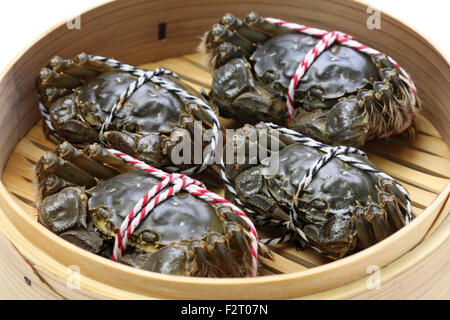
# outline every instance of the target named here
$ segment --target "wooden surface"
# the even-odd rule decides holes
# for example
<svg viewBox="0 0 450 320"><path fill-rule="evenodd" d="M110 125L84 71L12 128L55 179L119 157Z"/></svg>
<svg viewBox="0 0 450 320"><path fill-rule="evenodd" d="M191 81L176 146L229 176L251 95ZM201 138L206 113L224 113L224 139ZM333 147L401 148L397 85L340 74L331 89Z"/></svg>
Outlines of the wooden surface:
<svg viewBox="0 0 450 320"><path fill-rule="evenodd" d="M432 236L427 236L424 241L399 259L380 270L380 284L379 288L367 289L367 284L370 280L371 274L359 280L335 289L304 297L306 299L421 299L450 299L450 254L450 243L449 239L450 227L450 217L447 216L442 224L435 231ZM446 202L450 205L450 199Z"/></svg>
<svg viewBox="0 0 450 320"><path fill-rule="evenodd" d="M418 34L386 14L383 19L383 29L374 34L360 27L366 20L365 6L355 2L344 1L284 1L274 4L269 1L213 1L206 6L200 1L133 1L113 2L83 14L83 29L74 34L63 25L50 31L20 56L0 78L0 124L3 134L0 138L0 165L3 169L0 187L0 229L4 236L0 240L20 265L23 257L53 289L44 283L41 288L48 288L49 293L73 298L82 297L127 298L137 297L182 298L290 298L310 296L332 297L368 296L368 290L361 282L367 275L367 267L376 264L383 270L398 262L397 268L386 276L385 283L392 283L403 269L412 272L411 259L402 262L405 254L421 242L425 235L434 238L431 228L437 231L444 229L442 237L423 249L422 260L416 262L422 269L441 274L442 270L427 260L439 261L448 256L448 223L445 217L448 213L449 176L449 155L450 127L448 78L450 74L447 61ZM411 194L416 219L407 227L368 249L341 260L329 263L311 250L297 251L289 244L274 247L276 261L263 260L262 276L252 279L205 279L168 276L136 270L88 253L64 241L36 223L36 217L30 171L34 163L52 144L46 141L39 124L34 87L34 78L40 68L53 55L71 56L81 51L114 57L132 64L137 64L185 54L193 51L199 40L198 36L228 11L241 16L255 8L263 15L270 15L326 29L338 29L352 34L362 42L375 47L393 56L413 76L423 101L424 117L418 118L418 137L413 143L399 136L386 141L369 143L366 149L370 158L389 174L399 179ZM192 55L166 59L146 67L162 66L177 72L195 87L208 86L210 79L199 55ZM74 294L64 286L68 265L78 265L82 273L81 290ZM157 41L157 22L167 22L167 40ZM7 263L9 254L3 254L0 264L0 269L15 272ZM14 278L2 278L6 283L21 278L30 290L21 273ZM422 288L435 287L435 283L422 282ZM31 271L24 265L22 274ZM347 286L354 286L345 291L338 291ZM17 289L19 295L25 290Z"/></svg>

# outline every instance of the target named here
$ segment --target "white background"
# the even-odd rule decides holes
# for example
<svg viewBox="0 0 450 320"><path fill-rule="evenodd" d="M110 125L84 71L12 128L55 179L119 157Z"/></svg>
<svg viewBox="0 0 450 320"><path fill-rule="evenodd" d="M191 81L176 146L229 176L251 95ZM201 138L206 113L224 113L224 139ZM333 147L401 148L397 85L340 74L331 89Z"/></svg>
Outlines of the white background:
<svg viewBox="0 0 450 320"><path fill-rule="evenodd" d="M105 1L102 0L41 0L37 1L27 0L0 0L0 25L2 45L0 51L0 71L4 69L15 56L41 34L61 21L68 21L87 9ZM374 8L379 8L401 19L431 40L448 58L450 51L450 37L448 33L450 29L449 17L450 13L450 0L364 0ZM382 15L381 17L381 29L382 27Z"/></svg>

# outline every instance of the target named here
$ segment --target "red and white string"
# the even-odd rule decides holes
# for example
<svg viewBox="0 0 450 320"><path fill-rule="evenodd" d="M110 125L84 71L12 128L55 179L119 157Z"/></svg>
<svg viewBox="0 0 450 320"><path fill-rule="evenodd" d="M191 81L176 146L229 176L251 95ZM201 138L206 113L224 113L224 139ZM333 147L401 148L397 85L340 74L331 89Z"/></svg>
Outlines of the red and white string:
<svg viewBox="0 0 450 320"><path fill-rule="evenodd" d="M330 32L323 30L281 20L276 18L266 17L265 20L276 25L309 35L322 38L304 57L294 74L289 85L288 92L288 97L286 107L288 122L292 117L294 106L294 92L300 81L308 69L321 53L328 48L335 42L352 48L369 55L383 54L381 52L362 44L349 35L339 31L332 31ZM404 82L408 85L413 98L412 105L416 106L416 88L408 73L392 58L388 56L386 57L397 67ZM405 121L401 127L395 131L387 132L381 136L371 137L375 139L381 138L397 134L403 131L409 127L413 121L415 112L414 109L410 109Z"/></svg>
<svg viewBox="0 0 450 320"><path fill-rule="evenodd" d="M252 259L252 269L249 275L256 276L258 253L258 238L255 227L252 222L243 211L233 204L214 193L206 189L203 183L182 174L170 174L146 164L122 152L112 149L105 149L110 153L121 158L128 163L161 179L161 182L148 191L140 201L135 206L123 221L118 231L113 250L112 260L119 261L127 246L128 241L135 230L139 225L152 210L157 205L174 195L179 191L184 190L206 201L211 204L218 204L229 207L246 222L250 230L251 243L250 248Z"/></svg>

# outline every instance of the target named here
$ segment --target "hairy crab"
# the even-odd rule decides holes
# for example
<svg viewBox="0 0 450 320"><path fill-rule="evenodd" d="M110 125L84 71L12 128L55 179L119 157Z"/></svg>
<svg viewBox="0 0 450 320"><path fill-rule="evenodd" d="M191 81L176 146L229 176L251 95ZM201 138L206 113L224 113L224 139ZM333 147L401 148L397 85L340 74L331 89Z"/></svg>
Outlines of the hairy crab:
<svg viewBox="0 0 450 320"><path fill-rule="evenodd" d="M38 183L38 193L39 222L63 238L87 250L138 268L163 273L190 276L221 277L237 277L254 275L256 271L258 246L265 247L259 243L253 226L250 221L236 206L205 189L201 183L181 174L168 174L115 150L104 149L98 144L93 144L80 151L66 142L41 158L36 165L36 175Z"/></svg>
<svg viewBox="0 0 450 320"><path fill-rule="evenodd" d="M178 165L173 163L170 156L172 148L180 142L186 129L192 133L197 119L203 124L200 130L213 129L213 134L209 157L213 157L220 126L214 110L207 105L200 95L177 78L176 74L164 69L157 69L153 71L138 69L113 59L89 55L82 53L71 59L66 59L56 56L52 58L47 66L42 68L36 82L38 91L41 113L44 119L44 130L48 138L55 143L60 143L66 140L78 147L82 147L95 142L101 142L110 147L117 149L159 168L167 168ZM183 170L188 170L187 165L181 166ZM194 167L204 169L206 165ZM207 163L209 159L206 157L203 163Z"/></svg>
<svg viewBox="0 0 450 320"><path fill-rule="evenodd" d="M269 225L281 227L286 231L281 237L273 239L261 239L266 244L280 243L293 238L299 240L301 244L308 245L332 258L340 258L359 249L366 248L382 240L411 221L412 217L412 206L408 193L401 185L370 162L361 150L348 146L330 147L294 131L273 124L261 123L255 127L247 125L238 130L230 142L236 150L245 150L244 161L230 165L225 168L227 196L252 213L256 225L262 226ZM271 136L270 145L259 141L268 141L267 136Z"/></svg>
<svg viewBox="0 0 450 320"><path fill-rule="evenodd" d="M413 121L414 113L418 112L418 102L414 85L405 71L392 58L359 43L350 36L337 31L331 32L294 24L271 18L264 18L253 12L241 20L228 13L205 35L199 50L209 55L209 62L214 71L210 98L219 108L222 116L238 119L244 123L271 122L283 125L328 144L361 147L367 139L380 138L399 133L409 128Z"/></svg>

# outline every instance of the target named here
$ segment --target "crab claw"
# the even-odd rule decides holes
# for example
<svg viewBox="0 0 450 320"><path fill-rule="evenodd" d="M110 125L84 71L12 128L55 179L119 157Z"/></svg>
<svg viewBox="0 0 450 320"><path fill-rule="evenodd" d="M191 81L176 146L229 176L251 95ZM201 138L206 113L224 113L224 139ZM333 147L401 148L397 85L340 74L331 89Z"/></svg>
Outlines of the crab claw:
<svg viewBox="0 0 450 320"><path fill-rule="evenodd" d="M121 262L132 267L165 274L171 274L184 275L186 272L185 258L186 254L185 249L181 247L167 246L156 251L152 254L145 254L137 255L129 254L122 257Z"/></svg>
<svg viewBox="0 0 450 320"><path fill-rule="evenodd" d="M351 96L336 103L330 110L321 110L313 112L307 112L301 108L295 108L294 115L289 124L291 129L301 132L313 138L331 145L336 144L352 145L360 148L366 140L369 127L369 121L368 114L358 105L358 100L355 96Z"/></svg>
<svg viewBox="0 0 450 320"><path fill-rule="evenodd" d="M72 187L68 187L57 193L47 197L42 201L42 205L39 211L39 222L54 232L57 233L63 232L77 226L87 228L86 219L86 208L87 202L86 197L81 189Z"/></svg>
<svg viewBox="0 0 450 320"><path fill-rule="evenodd" d="M98 232L81 229L78 230L70 230L65 232L60 235L60 237L80 247L93 253L99 253L103 245L103 240Z"/></svg>
<svg viewBox="0 0 450 320"><path fill-rule="evenodd" d="M144 135L135 134L122 131L107 131L104 135L106 142L113 148L134 156L143 161L151 165L155 165L159 166L164 165L163 160L163 149L161 137L156 133L151 133Z"/></svg>

